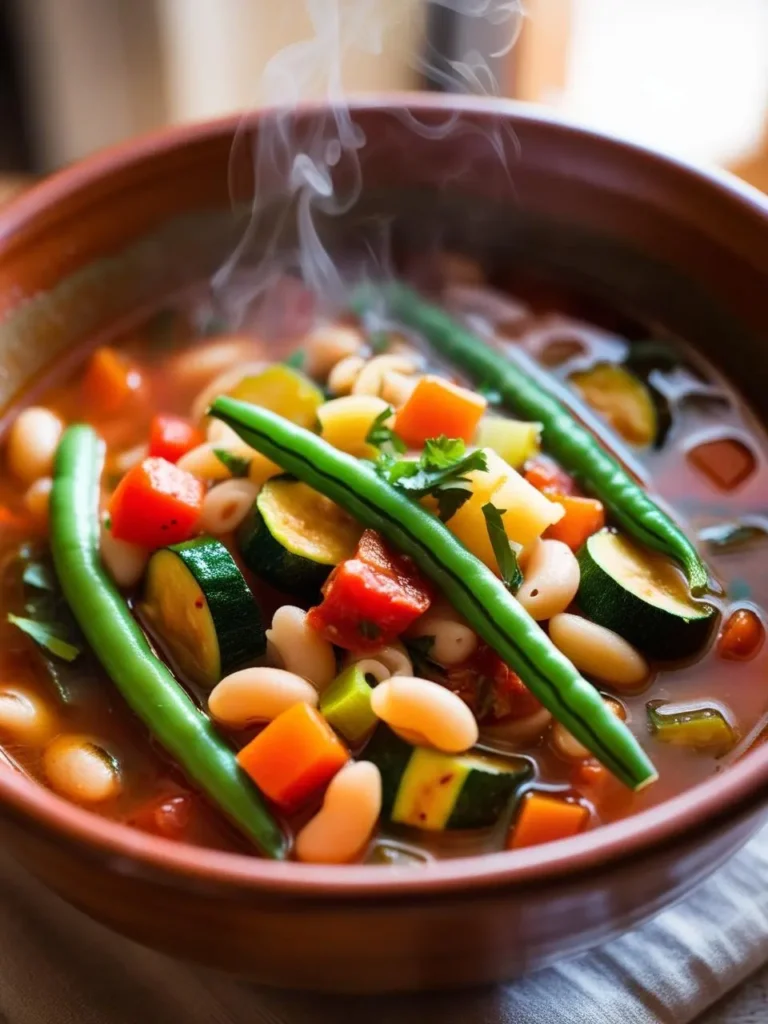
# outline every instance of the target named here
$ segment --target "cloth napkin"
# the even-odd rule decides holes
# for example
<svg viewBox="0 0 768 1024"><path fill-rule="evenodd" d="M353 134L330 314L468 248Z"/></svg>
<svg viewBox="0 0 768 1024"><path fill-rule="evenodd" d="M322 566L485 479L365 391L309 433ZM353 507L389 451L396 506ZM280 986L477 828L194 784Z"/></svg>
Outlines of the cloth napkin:
<svg viewBox="0 0 768 1024"><path fill-rule="evenodd" d="M49 893L4 854L0 855L0 1019L11 1024L333 1024L542 1024L682 1024L691 1021L768 959L768 826L739 853L684 901L624 936L596 950L504 986L454 993L380 997L337 997L308 995L264 989L157 954L108 932Z"/></svg>

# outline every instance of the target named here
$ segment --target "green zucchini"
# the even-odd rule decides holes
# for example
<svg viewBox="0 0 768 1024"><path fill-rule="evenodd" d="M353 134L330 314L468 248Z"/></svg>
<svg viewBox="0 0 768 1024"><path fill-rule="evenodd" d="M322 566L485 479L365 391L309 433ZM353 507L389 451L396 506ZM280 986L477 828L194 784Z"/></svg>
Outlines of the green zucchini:
<svg viewBox="0 0 768 1024"><path fill-rule="evenodd" d="M661 741L676 746L710 753L716 756L722 756L735 746L739 735L720 707L712 705L671 704L658 700L647 703L646 707L649 731Z"/></svg>
<svg viewBox="0 0 768 1024"><path fill-rule="evenodd" d="M280 476L269 480L264 484L253 507L238 530L237 543L244 562L255 574L282 592L311 600L315 598L332 568L353 555L362 532L362 527L336 504L305 484L287 476Z"/></svg>
<svg viewBox="0 0 768 1024"><path fill-rule="evenodd" d="M578 554L581 572L581 580L577 599L582 612L593 621L612 630L651 657L666 660L688 657L705 645L713 620L713 606L693 600L675 565L662 554L644 549L620 534L604 529L589 538Z"/></svg>
<svg viewBox="0 0 768 1024"><path fill-rule="evenodd" d="M332 727L346 740L353 744L357 744L370 734L377 723L377 719L371 707L371 688L358 664L354 664L342 672L321 695L319 707L321 713Z"/></svg>
<svg viewBox="0 0 768 1024"><path fill-rule="evenodd" d="M258 606L233 558L221 542L209 537L202 537L156 551L149 561L140 613L173 665L185 678L209 690L224 676L262 655L265 650L265 632Z"/></svg>
<svg viewBox="0 0 768 1024"><path fill-rule="evenodd" d="M571 374L569 380L587 404L603 417L612 428L626 441L634 445L645 447L655 443L658 427L656 407L649 389L644 383L622 366L608 363L600 363L589 369Z"/></svg>
<svg viewBox="0 0 768 1024"><path fill-rule="evenodd" d="M430 831L475 829L493 826L497 822L521 787L532 775L531 763L524 757L494 758L478 754L450 755L422 747L413 747L384 726L380 726L361 757L376 764L382 775L382 816L392 822Z"/></svg>

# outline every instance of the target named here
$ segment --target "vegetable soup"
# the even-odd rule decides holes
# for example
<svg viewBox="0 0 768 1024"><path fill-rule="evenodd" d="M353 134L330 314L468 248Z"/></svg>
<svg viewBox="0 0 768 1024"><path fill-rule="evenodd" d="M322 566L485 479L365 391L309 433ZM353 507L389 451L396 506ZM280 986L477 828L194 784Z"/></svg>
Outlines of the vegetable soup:
<svg viewBox="0 0 768 1024"><path fill-rule="evenodd" d="M768 703L763 607L768 604L765 436L728 384L681 341L522 287L515 296L488 285L478 264L446 256L443 286L425 298L404 281L360 288L343 317L268 343L246 326L232 333L204 290L194 290L118 335L100 339L6 419L0 502L3 614L0 656L0 737L8 765L94 812L171 840L313 863L421 864L433 858L524 847L564 838L639 811L719 772L761 740ZM305 314L312 301L294 280L290 292Z"/></svg>

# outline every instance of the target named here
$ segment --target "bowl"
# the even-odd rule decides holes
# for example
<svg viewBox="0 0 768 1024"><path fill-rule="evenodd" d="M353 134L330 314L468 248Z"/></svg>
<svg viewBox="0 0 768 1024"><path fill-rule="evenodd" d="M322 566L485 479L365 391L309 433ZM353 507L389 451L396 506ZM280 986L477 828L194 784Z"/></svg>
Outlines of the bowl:
<svg viewBox="0 0 768 1024"><path fill-rule="evenodd" d="M276 986L335 991L408 990L471 985L509 978L603 942L680 898L742 845L763 820L768 792L768 745L708 781L655 808L581 836L515 852L437 862L421 868L299 865L199 849L139 833L65 802L10 768L0 768L0 824L7 849L50 888L90 916L141 943ZM355 202L317 221L327 245L364 243L387 227L387 246L454 245L509 266L535 266L587 291L609 293L615 301L683 334L736 381L759 415L768 413L762 343L768 334L768 201L728 176L700 171L640 147L559 122L535 109L483 100L399 96L353 102L351 120L370 140L359 152L363 188ZM266 129L263 115L174 128L98 155L52 177L0 212L0 402L10 410L17 395L35 389L54 360L66 359L77 343L130 313L222 268L239 245L246 264L279 229L282 180L274 174L275 201L254 221L247 207L253 192L253 146ZM330 121L327 107L303 107L294 117L296 135ZM296 242L289 229L278 242L289 249Z"/></svg>

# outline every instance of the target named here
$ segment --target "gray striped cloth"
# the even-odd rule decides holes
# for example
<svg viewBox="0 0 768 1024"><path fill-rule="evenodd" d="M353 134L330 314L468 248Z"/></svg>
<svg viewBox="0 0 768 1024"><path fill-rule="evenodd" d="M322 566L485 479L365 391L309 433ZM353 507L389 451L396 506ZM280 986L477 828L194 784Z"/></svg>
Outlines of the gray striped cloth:
<svg viewBox="0 0 768 1024"><path fill-rule="evenodd" d="M161 956L108 932L59 900L2 855L1 865L0 933L4 938L0 963L0 1016L11 1024L285 1024L337 1024L344 1019L365 1024L686 1024L768 960L768 827L684 901L634 931L590 953L505 986L449 994L366 998L312 996L267 990Z"/></svg>

